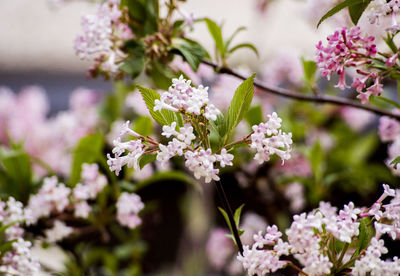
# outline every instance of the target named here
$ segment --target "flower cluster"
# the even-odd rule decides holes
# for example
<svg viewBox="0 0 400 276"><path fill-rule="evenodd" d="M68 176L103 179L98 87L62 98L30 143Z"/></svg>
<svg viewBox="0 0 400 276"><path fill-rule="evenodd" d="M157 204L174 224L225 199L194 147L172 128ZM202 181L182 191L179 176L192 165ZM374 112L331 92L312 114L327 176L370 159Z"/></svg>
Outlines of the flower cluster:
<svg viewBox="0 0 400 276"><path fill-rule="evenodd" d="M191 87L191 80L185 80L182 76L178 79L173 79L171 87L160 95L160 100L156 99L154 103L154 113L164 109L183 114L184 123L180 127L176 121L168 125L163 126L161 135L171 139L166 145L156 142L150 137L144 137L129 128L129 120L123 127L119 137L113 140L114 147L112 151L114 157L107 155L109 168L118 175L124 165L139 169L139 159L146 154L156 154L156 159L161 163L161 167L165 167L173 156L183 156L185 160L185 165L194 175L196 179L204 178L206 183L219 179L219 170L216 166L217 161L220 167L232 166L233 155L228 152L229 148L224 145L213 154L208 136L209 120L215 121L220 112L214 105L209 103L207 86ZM290 133L286 134L280 130L282 120L274 113L269 116L268 122L253 126L254 132L237 142L246 143L257 150L255 158L260 164L270 159L270 155L275 154L281 157L283 161L289 159L292 141ZM124 137L127 133L135 138L125 142Z"/></svg>
<svg viewBox="0 0 400 276"><path fill-rule="evenodd" d="M295 215L290 228L286 230L287 242L281 240L282 234L276 226L267 227L266 234L262 235L261 231L253 237L255 243L250 247L245 245L243 255L238 254L238 259L250 275L265 275L270 272L274 272L287 265L295 265L289 261L279 259L281 255L293 255L303 267L302 271L310 275L324 275L332 273L331 269L350 269L352 275L365 275L369 273L373 275L398 275L400 271L400 262L396 256L392 261L384 261L379 257L387 252L382 239L380 239L383 234L388 234L394 239L400 238L400 215L400 200L400 190L396 191L383 184L384 193L371 208L355 208L352 201L337 213L336 208L327 203L321 202L319 208L307 214ZM360 220L366 217L371 217L376 220L374 226L376 235L369 241L369 245L363 253L351 256L347 251L349 245L360 236ZM336 255L329 252L329 245L333 239L348 245L342 249L341 256L338 260ZM389 196L394 197L388 205L382 205L382 201ZM352 257L355 262L353 267L350 266ZM346 255L346 261L342 260Z"/></svg>
<svg viewBox="0 0 400 276"><path fill-rule="evenodd" d="M388 158L386 161L387 166L391 169L394 174L400 175L400 168L395 168L389 163L397 157L400 156L400 122L394 119L385 116L380 118L379 123L379 129L378 133L382 142L390 142L388 150ZM399 111L395 111L396 114Z"/></svg>
<svg viewBox="0 0 400 276"><path fill-rule="evenodd" d="M56 242L62 240L66 237L67 237L73 232L73 228L72 227L68 227L65 223L59 220L55 220L54 223L53 228L46 230L46 240L49 242Z"/></svg>
<svg viewBox="0 0 400 276"><path fill-rule="evenodd" d="M59 183L57 177L45 178L42 186L37 194L31 196L27 208L29 210L32 217L32 223L36 223L38 219L49 216L54 212L58 213L62 212L68 208L75 210L75 216L78 217L87 218L91 209L91 208L86 200L95 199L107 184L107 178L99 173L99 168L97 164L82 164L81 183L78 183L73 189L66 187L63 183Z"/></svg>
<svg viewBox="0 0 400 276"><path fill-rule="evenodd" d="M377 53L376 45L374 43L375 38L372 36L361 36L361 32L359 27L349 28L345 27L340 30L335 31L333 35L327 36L328 44L325 48L321 41L318 43L316 57L317 64L321 71L323 76L327 77L329 80L332 73L337 73L339 76L339 81L336 87L343 89L351 87L346 84L346 69L351 68L356 69L358 76L354 77L351 86L355 88L359 94L357 97L364 103L369 103L369 99L370 95L380 95L383 91L381 81L381 77L378 73L362 70L362 66L371 63L371 58L374 58ZM374 84L367 88L367 80L373 79Z"/></svg>
<svg viewBox="0 0 400 276"><path fill-rule="evenodd" d="M31 214L32 218L32 223L36 223L40 218L44 217L48 217L53 212L63 212L70 203L69 196L71 192L70 188L65 186L63 183L59 183L57 177L53 176L54 177L45 178L42 186L37 194L31 196L28 204L27 208Z"/></svg>
<svg viewBox="0 0 400 276"><path fill-rule="evenodd" d="M13 142L22 144L24 149L28 154L44 163L56 173L63 176L69 176L72 159L72 150L81 138L93 132L99 121L99 117L96 106L99 99L99 94L95 91L83 88L79 88L72 92L69 104L69 110L63 111L51 117L47 117L49 109L49 103L43 88L35 86L29 86L16 93L5 87L0 87L0 142L5 145L9 145ZM36 176L41 177L49 173L42 167L35 163L33 167Z"/></svg>
<svg viewBox="0 0 400 276"><path fill-rule="evenodd" d="M83 164L82 166L81 183L78 183L74 188L72 192L72 201L74 205L75 212L75 216L78 217L87 218L91 209L91 208L87 201L91 199L95 199L107 184L107 180L105 176L99 173L99 168L97 164Z"/></svg>
<svg viewBox="0 0 400 276"><path fill-rule="evenodd" d="M29 214L29 218L28 223L35 224L39 219L55 215L56 217L53 223L53 228L46 230L47 242L55 242L61 240L73 233L74 229L68 226L62 221L57 219L57 215L66 212L74 211L74 217L87 219L92 209L91 205L89 204L91 200L95 199L107 184L107 180L105 176L99 173L99 168L97 164L82 164L81 182L76 184L74 188L66 187L63 183L59 183L56 177L45 178L42 186L37 194L31 196L25 211ZM117 210L116 216L121 225L127 226L130 228L134 228L141 224L141 220L137 214L145 207L138 195L134 194L122 193L116 204Z"/></svg>
<svg viewBox="0 0 400 276"><path fill-rule="evenodd" d="M39 270L40 266L37 260L32 255L30 249L32 245L31 242L23 240L24 229L20 225L22 222L30 220L30 216L29 211L23 209L23 204L10 197L7 202L0 201L0 227L5 230L3 238L0 240L0 244L2 249L0 260L0 274L15 275L32 275ZM7 246L3 246L2 242L7 243L11 243L11 248L7 251Z"/></svg>
<svg viewBox="0 0 400 276"><path fill-rule="evenodd" d="M175 112L182 111L186 113L198 115L204 114L207 119L215 121L217 117L220 112L214 105L209 103L208 92L208 87L204 87L201 85L196 88L191 86L191 80L185 80L181 74L179 79L172 79L172 85L169 90L162 93L160 100L156 100L155 103L154 111L165 109L167 109Z"/></svg>
<svg viewBox="0 0 400 276"><path fill-rule="evenodd" d="M118 72L118 63L126 56L120 49L124 41L133 37L132 33L128 25L122 22L121 19L123 14L120 8L120 0L108 0L98 6L97 13L92 15L84 15L82 18L81 24L84 34L75 38L75 50L78 56L82 59L88 59L94 56L95 64L91 70L92 75L96 71L101 72L108 72L114 74Z"/></svg>
<svg viewBox="0 0 400 276"><path fill-rule="evenodd" d="M129 194L130 193L123 192L119 198L117 204L116 203L117 209L117 219L121 225L127 226L132 229L140 225L142 222L138 215L138 214L144 207L143 203L138 195L133 193Z"/></svg>
<svg viewBox="0 0 400 276"><path fill-rule="evenodd" d="M268 115L269 119L266 123L261 123L252 127L253 131L253 134L251 134L251 148L255 148L257 152L254 159L260 163L260 164L270 159L270 155L275 154L279 156L282 160L282 164L286 160L290 159L290 154L292 141L292 137L291 133L285 133L280 130L282 120L275 112L271 114L273 115Z"/></svg>

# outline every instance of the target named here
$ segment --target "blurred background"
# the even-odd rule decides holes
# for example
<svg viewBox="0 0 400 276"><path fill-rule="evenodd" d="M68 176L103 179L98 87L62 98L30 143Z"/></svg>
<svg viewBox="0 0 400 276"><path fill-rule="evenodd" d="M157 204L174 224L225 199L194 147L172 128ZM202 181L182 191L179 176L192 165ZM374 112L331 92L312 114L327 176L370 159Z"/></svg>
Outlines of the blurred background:
<svg viewBox="0 0 400 276"><path fill-rule="evenodd" d="M23 86L36 84L44 87L49 94L52 112L67 108L67 101L70 92L78 86L82 86L107 92L111 87L110 82L105 82L100 79L86 79L85 75L91 63L80 60L74 53L73 42L75 38L81 31L80 20L82 14L95 12L95 5L89 1L70 0L65 1L57 0L38 0L34 1L26 0L1 0L0 5L0 38L0 85L7 86L14 91L19 91ZM243 26L247 27L247 31L243 32L238 36L238 40L250 41L256 45L260 52L259 59L245 50L237 52L229 61L233 64L239 64L255 69L261 66L269 59L287 50L293 52L297 55L314 56L314 46L330 28L326 24L317 31L313 20L305 20L307 16L304 12L307 1L282 0L278 1L266 1L265 8L261 8L264 2L259 0L243 1L239 0L225 1L203 0L205 1L188 1L182 5L189 12L193 12L196 17L209 17L224 24L224 31L229 34L238 27ZM203 24L197 24L191 36L195 37L205 45L209 51L213 47L211 38Z"/></svg>
<svg viewBox="0 0 400 276"><path fill-rule="evenodd" d="M256 102L265 115L276 109L283 119L285 131L291 131L297 148L292 161L281 167L276 161L260 166L251 162L252 158L248 153L242 153L234 170L223 172L222 179L234 209L246 202L244 214L241 226L248 232L243 237L244 243L251 243L252 235L262 229L268 224L276 224L283 229L289 225L292 215L302 211L309 211L317 207L319 200L331 201L340 207L352 200L361 205L369 205L380 195L380 185L384 180L398 186L398 180L385 165L387 157L387 145L380 142L377 134L378 118L368 113L334 107L287 101L259 93ZM98 91L104 95L117 90L112 82L84 77L92 63L78 59L74 51L73 42L76 36L81 33L81 15L96 12L94 1L66 0L0 0L0 86L6 86L16 93L26 86L37 85L45 88L49 101L51 115L68 108L71 94L77 87L84 87ZM259 57L246 49L235 52L228 60L228 64L247 74L259 72L259 78L267 83L295 89L303 93L312 93L304 87L304 75L300 58L314 60L315 45L346 20L339 15L329 19L317 29L316 22L337 0L189 0L181 5L189 13L193 13L196 18L208 17L223 25L223 34L230 34L240 26L248 28L235 38L240 42L247 41L253 43L259 51ZM140 266L146 275L241 275L242 271L235 260L236 250L232 242L225 236L227 228L220 213L216 209L220 202L212 185L197 186L185 179L178 181L156 181L139 192L148 209L143 215L144 222L140 237L148 243L141 252ZM223 96L213 98L222 102L226 101L240 82L236 79L226 76L219 79L213 76L211 92ZM36 249L35 253L46 266L61 271L66 257L58 246L48 250ZM198 23L189 35L197 40L212 54L214 43L204 23ZM133 98L127 105L140 115L137 98ZM329 87L324 79L317 84L323 89ZM338 91L330 87L332 94L338 95ZM361 18L360 25L365 24L366 18ZM112 142L108 141L107 150L111 149ZM117 252L124 256L124 247ZM112 132L112 126L108 125L106 131ZM150 175L144 173L140 181ZM105 246L104 255L110 254ZM62 247L68 248L68 244L63 242ZM174 167L183 168L180 163ZM288 276L294 271L287 271ZM376 30L367 29L372 33Z"/></svg>

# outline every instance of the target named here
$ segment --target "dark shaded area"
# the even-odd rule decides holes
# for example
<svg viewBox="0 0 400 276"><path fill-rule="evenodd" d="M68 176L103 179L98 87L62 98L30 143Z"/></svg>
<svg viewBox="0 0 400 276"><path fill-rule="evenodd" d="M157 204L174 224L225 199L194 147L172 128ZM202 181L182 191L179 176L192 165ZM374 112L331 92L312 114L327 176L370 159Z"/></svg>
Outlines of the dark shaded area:
<svg viewBox="0 0 400 276"><path fill-rule="evenodd" d="M104 93L112 91L112 82L107 82L100 78L96 79L90 79L85 77L84 74L78 73L74 74L70 73L44 72L0 72L0 86L5 86L18 93L23 87L28 86L35 85L43 87L46 90L51 110L50 113L53 114L61 110L64 110L68 108L69 101L69 97L72 91L79 87L83 87L96 90Z"/></svg>

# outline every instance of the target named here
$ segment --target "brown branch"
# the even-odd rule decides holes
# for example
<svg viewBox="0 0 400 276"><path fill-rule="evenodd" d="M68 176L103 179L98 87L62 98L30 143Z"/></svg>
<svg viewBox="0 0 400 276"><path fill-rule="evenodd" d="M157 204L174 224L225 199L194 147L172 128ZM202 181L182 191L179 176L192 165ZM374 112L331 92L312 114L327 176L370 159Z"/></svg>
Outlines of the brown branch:
<svg viewBox="0 0 400 276"><path fill-rule="evenodd" d="M395 114L391 112L374 106L366 105L360 103L356 101L345 98L325 95L306 95L295 92L287 89L276 87L269 86L258 81L254 81L254 86L260 89L264 92L268 93L301 101L315 102L317 103L338 105L341 106L350 106L356 108L361 109L383 116L387 116L396 119L400 121L400 114ZM216 64L208 60L204 60L201 62L216 69L217 69L219 73L227 74L238 78L244 80L248 79L246 76L242 75L235 71L224 67L220 67Z"/></svg>

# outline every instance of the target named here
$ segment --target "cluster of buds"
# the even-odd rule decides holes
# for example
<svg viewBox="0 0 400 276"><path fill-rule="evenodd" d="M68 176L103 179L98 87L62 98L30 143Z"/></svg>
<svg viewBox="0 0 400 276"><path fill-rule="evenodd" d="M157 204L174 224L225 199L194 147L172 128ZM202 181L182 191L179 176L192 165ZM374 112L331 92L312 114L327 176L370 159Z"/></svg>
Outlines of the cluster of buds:
<svg viewBox="0 0 400 276"><path fill-rule="evenodd" d="M185 157L185 165L194 175L196 179L204 178L206 183L219 179L219 170L216 166L217 161L220 167L232 166L233 155L228 152L237 143L251 143L251 147L257 149L256 160L260 163L269 160L271 154L276 154L284 160L290 158L291 135L280 132L281 120L275 112L269 116L269 121L253 127L254 132L237 142L221 146L216 152L212 150L208 136L209 132L210 121L215 121L220 112L214 105L209 103L208 92L208 87L192 87L190 81L185 80L182 76L178 79L173 79L170 89L162 93L159 100L154 101L154 113L165 109L174 112L178 112L183 115L184 123L180 127L177 122L173 122L169 125L164 125L162 135L171 139L166 145L157 142L150 137L144 137L129 128L129 121L124 125L119 137L113 141L114 147L112 151L115 156L107 155L109 168L118 175L124 165L138 169L140 158L145 155L156 154L156 158L164 167L173 156L181 156ZM134 140L124 141L126 133L133 136Z"/></svg>
<svg viewBox="0 0 400 276"><path fill-rule="evenodd" d="M77 54L81 59L94 59L95 63L93 67L90 70L90 74L94 76L102 72L106 77L109 74L117 74L119 70L118 64L127 56L121 49L125 41L133 37L133 35L129 27L124 21L123 11L120 8L120 0L109 0L99 5L96 14L90 15L84 15L82 18L81 24L84 34L79 36L75 39L75 43L74 47Z"/></svg>
<svg viewBox="0 0 400 276"><path fill-rule="evenodd" d="M369 208L355 208L352 201L337 213L337 209L329 204L321 202L319 208L307 214L303 213L295 216L290 228L286 230L287 242L282 240L282 234L275 225L271 227L267 227L266 234L263 235L261 231L253 237L255 243L250 247L245 245L243 255L238 254L238 259L250 275L265 275L270 272L274 272L288 265L292 266L306 275L326 275L334 272L355 275L398 275L400 271L400 260L395 256L392 261L381 259L381 255L387 253L384 242L381 238L383 234L387 234L393 239L398 239L400 235L399 227L400 219L400 190L394 190L383 184L384 194ZM357 245L357 239L361 238L360 224L367 216L372 223L375 219L374 226L375 236L369 239L367 247L358 253L350 246L353 244ZM284 255L293 255L304 268L299 268L290 261L279 259ZM344 244L340 254L336 254L335 242ZM389 196L394 198L386 205L382 204L383 200Z"/></svg>
<svg viewBox="0 0 400 276"><path fill-rule="evenodd" d="M30 250L32 243L23 239L24 229L19 225L22 223L31 220L29 211L23 209L23 204L10 197L7 202L0 201L0 226L4 233L0 242L0 246L2 250L0 257L0 274L11 275L33 275L38 272L40 267L39 263L32 255Z"/></svg>

